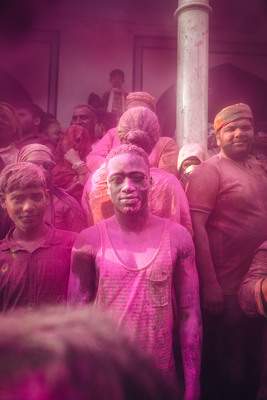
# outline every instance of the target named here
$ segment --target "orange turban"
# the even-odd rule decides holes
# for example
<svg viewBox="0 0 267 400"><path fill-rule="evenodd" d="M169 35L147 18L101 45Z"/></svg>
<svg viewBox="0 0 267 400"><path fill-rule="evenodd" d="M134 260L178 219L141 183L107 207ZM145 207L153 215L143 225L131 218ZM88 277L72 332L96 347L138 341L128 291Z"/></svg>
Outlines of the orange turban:
<svg viewBox="0 0 267 400"><path fill-rule="evenodd" d="M230 123L231 122L241 118L247 118L253 121L253 117L252 112L250 108L247 104L241 103L237 103L239 104L232 105L225 108L220 111L216 116L214 122L214 128L217 133L223 126L224 126Z"/></svg>

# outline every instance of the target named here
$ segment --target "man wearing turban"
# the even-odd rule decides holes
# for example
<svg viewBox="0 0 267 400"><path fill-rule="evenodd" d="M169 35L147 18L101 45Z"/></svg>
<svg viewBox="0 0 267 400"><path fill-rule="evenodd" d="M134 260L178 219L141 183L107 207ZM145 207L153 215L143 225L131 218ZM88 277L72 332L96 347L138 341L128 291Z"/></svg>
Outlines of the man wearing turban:
<svg viewBox="0 0 267 400"><path fill-rule="evenodd" d="M204 399L247 399L252 400L256 397L258 372L256 363L247 360L246 356L257 357L254 341L260 346L261 328L256 320L249 320L242 312L238 302L237 293L239 286L248 270L255 250L266 239L267 209L267 177L255 158L251 155L254 139L254 124L252 112L248 105L240 103L225 108L215 116L214 126L220 153L201 163L195 171L190 175L187 192L195 237L196 257L200 283L202 305L204 334L202 376L202 391Z"/></svg>

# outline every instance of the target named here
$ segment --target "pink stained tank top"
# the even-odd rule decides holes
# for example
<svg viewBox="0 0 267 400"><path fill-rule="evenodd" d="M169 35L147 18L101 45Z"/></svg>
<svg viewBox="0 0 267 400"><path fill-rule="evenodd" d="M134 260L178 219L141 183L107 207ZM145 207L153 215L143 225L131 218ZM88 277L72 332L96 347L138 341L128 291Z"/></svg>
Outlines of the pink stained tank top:
<svg viewBox="0 0 267 400"><path fill-rule="evenodd" d="M137 343L138 347L153 356L159 368L170 378L175 376L175 370L172 344L173 314L172 310L171 293L173 269L170 242L170 221L166 220L163 234L160 243L151 260L145 265L141 265L136 268L130 268L123 263L112 246L107 232L105 219L97 224L99 228L101 237L101 248L96 258L96 266L98 277L98 288L95 305L101 308L110 310L118 322L118 327L123 326L129 334L130 338Z"/></svg>

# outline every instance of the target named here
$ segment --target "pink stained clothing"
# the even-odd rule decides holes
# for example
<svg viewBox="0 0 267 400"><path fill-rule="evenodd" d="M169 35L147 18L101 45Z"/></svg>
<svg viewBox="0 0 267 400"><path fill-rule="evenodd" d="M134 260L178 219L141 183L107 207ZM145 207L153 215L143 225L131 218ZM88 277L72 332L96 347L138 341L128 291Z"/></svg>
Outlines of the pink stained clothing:
<svg viewBox="0 0 267 400"><path fill-rule="evenodd" d="M77 200L65 192L61 189L54 186L50 190L50 202L46 208L45 215L45 221L50 223L56 227L54 228L75 232L79 232L87 227L86 219L81 207Z"/></svg>
<svg viewBox="0 0 267 400"><path fill-rule="evenodd" d="M138 269L128 267L121 261L111 244L104 220L98 224L101 238L101 247L96 257L96 271L98 279L98 288L95 301L95 305L101 309L107 309L111 311L118 322L118 327L123 326L129 334L130 338L137 343L140 349L154 356L156 363L164 373L170 377L175 377L174 359L172 345L173 316L171 294L173 268L170 243L170 222L165 219L165 226L160 245L150 261L145 265L140 265Z"/></svg>
<svg viewBox="0 0 267 400"><path fill-rule="evenodd" d="M152 151L149 157L150 166L160 168L172 174L177 175L177 171L178 147L175 141L168 137L160 137L158 141ZM102 166L105 161L106 157L112 149L121 145L117 133L117 128L111 128L105 135L97 144L87 157L86 164L90 172L92 173Z"/></svg>
<svg viewBox="0 0 267 400"><path fill-rule="evenodd" d="M240 287L239 292L239 302L245 314L251 317L254 317L258 315L264 315L267 319L267 308L266 306L267 302L264 302L263 296L261 292L261 285L263 280L267 278L267 241L265 241L256 251L251 265L249 270L244 279Z"/></svg>
<svg viewBox="0 0 267 400"><path fill-rule="evenodd" d="M211 255L217 278L225 295L236 295L239 286L251 263L254 251L266 238L267 214L267 178L254 157L248 156L246 168L225 157L220 153L204 162L190 175L187 193L190 209L210 214L206 226L209 239Z"/></svg>
<svg viewBox="0 0 267 400"><path fill-rule="evenodd" d="M117 132L117 128L111 128L96 145L93 150L89 153L86 159L86 165L90 172L92 173L102 166L105 161L105 159L108 154L114 147L118 147L121 144L118 137Z"/></svg>
<svg viewBox="0 0 267 400"><path fill-rule="evenodd" d="M67 232L55 229L50 225L48 231L40 244L34 251L30 252L21 246L13 240L12 236L13 228L8 234L0 243L0 266L1 270L0 285L0 312L10 311L22 307L29 311L43 305L64 303L66 302L70 263L71 250L77 234L72 232Z"/></svg>
<svg viewBox="0 0 267 400"><path fill-rule="evenodd" d="M151 214L161 217L170 219L182 225L193 235L190 213L187 199L181 184L175 176L158 168L151 168L150 173L152 180L152 184L148 196L148 209ZM82 199L82 207L86 215L88 224L90 226L94 225L101 220L106 219L114 215L114 207L107 192L106 179L106 171L104 166L93 173L89 178L84 188Z"/></svg>

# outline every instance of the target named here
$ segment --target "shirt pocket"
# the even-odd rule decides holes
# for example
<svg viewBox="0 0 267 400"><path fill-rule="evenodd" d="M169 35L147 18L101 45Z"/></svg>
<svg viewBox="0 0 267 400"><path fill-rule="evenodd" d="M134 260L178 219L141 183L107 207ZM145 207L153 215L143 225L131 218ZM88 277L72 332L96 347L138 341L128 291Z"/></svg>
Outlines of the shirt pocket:
<svg viewBox="0 0 267 400"><path fill-rule="evenodd" d="M157 307L164 307L168 305L169 301L170 294L169 291L170 291L169 286L169 277L167 277L161 280L156 280L148 279L148 289L149 303L150 303L152 307L156 308Z"/></svg>

